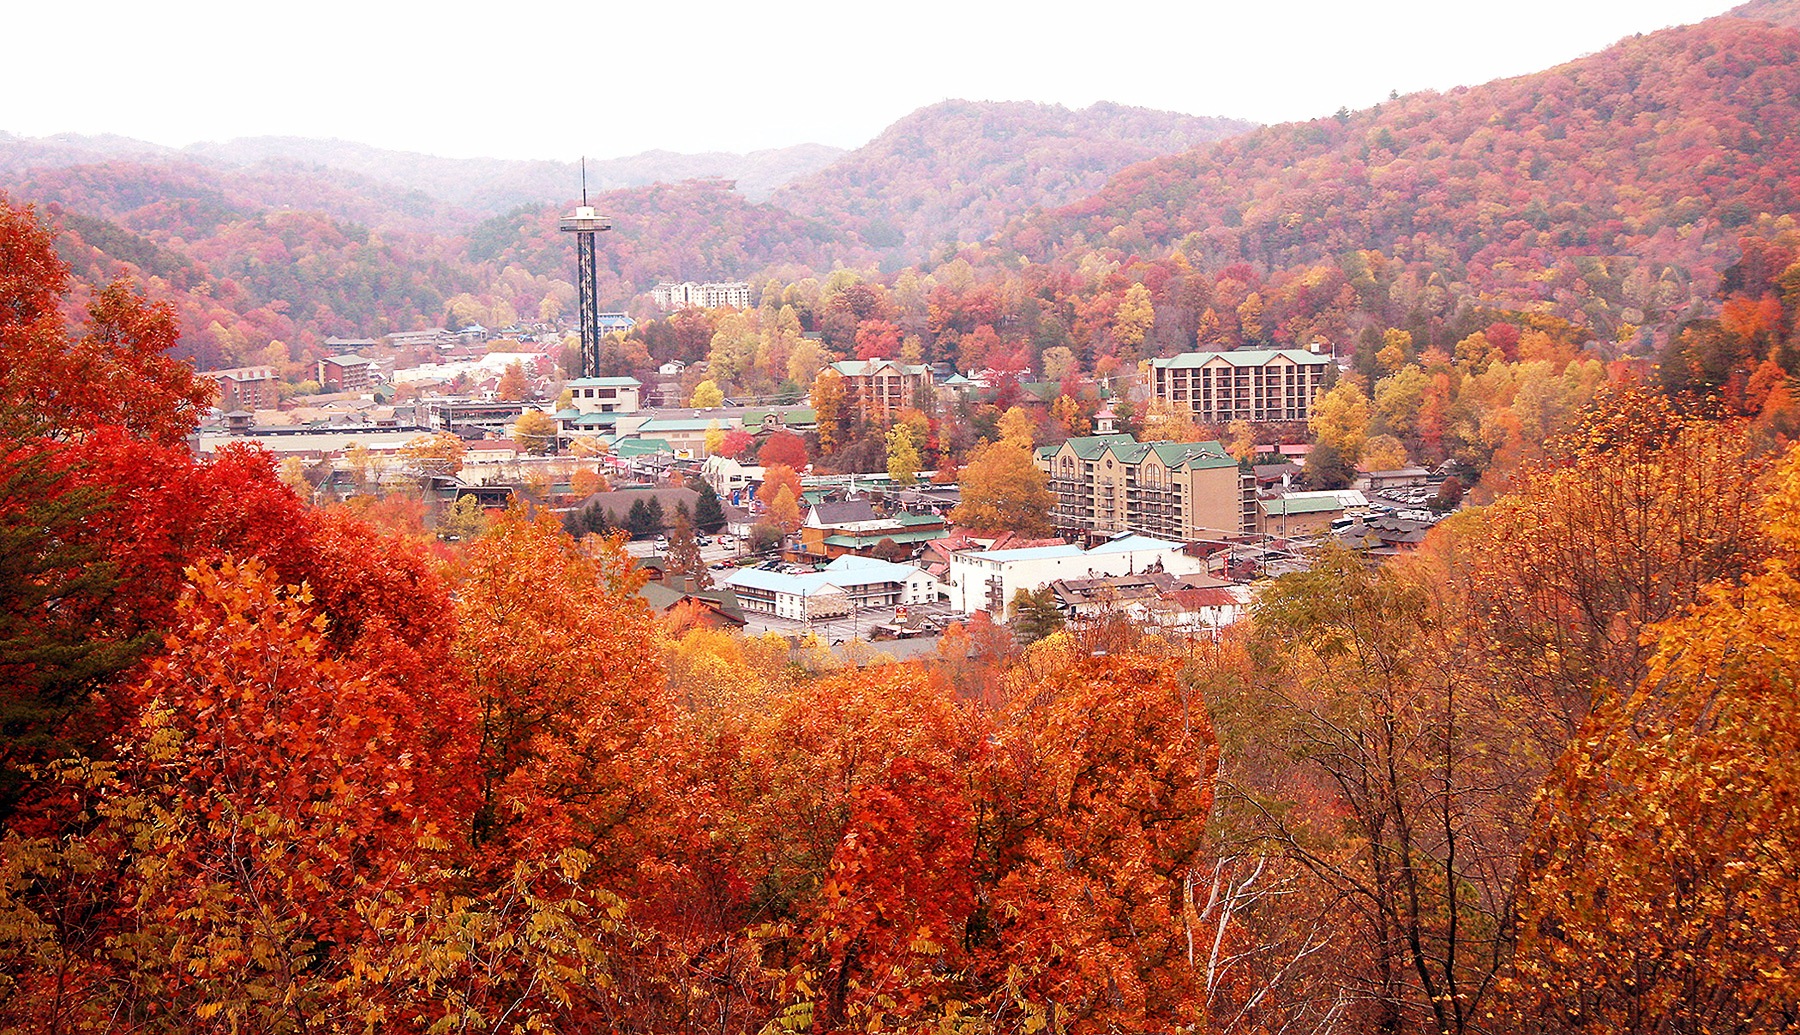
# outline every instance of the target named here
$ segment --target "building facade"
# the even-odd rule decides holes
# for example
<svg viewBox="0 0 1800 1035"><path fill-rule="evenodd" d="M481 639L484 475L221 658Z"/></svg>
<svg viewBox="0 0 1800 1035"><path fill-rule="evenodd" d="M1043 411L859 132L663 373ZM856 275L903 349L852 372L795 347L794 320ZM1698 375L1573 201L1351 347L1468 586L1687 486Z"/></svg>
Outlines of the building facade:
<svg viewBox="0 0 1800 1035"><path fill-rule="evenodd" d="M225 412L274 408L278 396L277 381L272 367L258 366L206 371L199 375L211 379L218 385L217 409Z"/></svg>
<svg viewBox="0 0 1800 1035"><path fill-rule="evenodd" d="M928 603L937 598L937 580L919 568L855 556L842 556L822 570L799 575L753 568L740 569L724 581L734 591L743 610L799 620L835 617L859 610Z"/></svg>
<svg viewBox="0 0 1800 1035"><path fill-rule="evenodd" d="M1062 579L1090 579L1153 572L1179 577L1200 574L1204 563L1183 553L1180 543L1141 536L1125 536L1084 551L1074 544L994 551L963 551L953 554L946 580L950 600L957 609L966 613L987 612L995 622L1007 621L1007 606L1020 589L1033 591Z"/></svg>
<svg viewBox="0 0 1800 1035"><path fill-rule="evenodd" d="M889 422L904 409L926 409L933 399L934 383L930 369L922 364L906 364L892 359L871 359L834 362L829 368L842 378L846 407L866 423L880 424Z"/></svg>
<svg viewBox="0 0 1800 1035"><path fill-rule="evenodd" d="M686 308L714 308L727 307L745 309L752 305L750 284L743 282L715 283L690 283L659 283L652 290L653 301L663 310L670 311Z"/></svg>
<svg viewBox="0 0 1800 1035"><path fill-rule="evenodd" d="M1151 396L1201 423L1224 424L1234 420L1257 422L1305 421L1310 416L1312 401L1323 391L1332 362L1329 357L1300 349L1189 353L1151 361Z"/></svg>
<svg viewBox="0 0 1800 1035"><path fill-rule="evenodd" d="M1037 465L1048 474L1048 486L1056 498L1052 521L1065 534L1093 537L1130 533L1186 542L1210 540L1256 528L1255 479L1243 471L1218 442L1170 443L1138 443L1131 435L1122 433L1069 439L1059 447L1046 447L1036 452Z"/></svg>
<svg viewBox="0 0 1800 1035"><path fill-rule="evenodd" d="M641 383L633 377L586 377L569 380L565 386L571 392L571 406L582 414L599 413L637 413L641 407L640 400Z"/></svg>
<svg viewBox="0 0 1800 1035"><path fill-rule="evenodd" d="M371 385L378 378L378 368L374 362L355 353L339 356L330 356L320 359L317 366L317 378L323 388L336 391L356 391Z"/></svg>

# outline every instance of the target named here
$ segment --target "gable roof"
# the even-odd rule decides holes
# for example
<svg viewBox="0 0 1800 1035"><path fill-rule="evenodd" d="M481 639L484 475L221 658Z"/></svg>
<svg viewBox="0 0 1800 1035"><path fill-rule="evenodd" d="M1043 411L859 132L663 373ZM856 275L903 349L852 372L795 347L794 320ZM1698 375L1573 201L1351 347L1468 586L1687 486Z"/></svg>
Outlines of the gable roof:
<svg viewBox="0 0 1800 1035"><path fill-rule="evenodd" d="M854 500L834 503L822 502L814 504L807 522L815 527L825 527L840 524L882 520L868 500Z"/></svg>
<svg viewBox="0 0 1800 1035"><path fill-rule="evenodd" d="M1114 433L1116 434L1076 437L1066 440L1064 446L1070 448L1079 459L1088 460L1098 459L1109 446L1129 447L1137 445L1136 440L1129 433Z"/></svg>

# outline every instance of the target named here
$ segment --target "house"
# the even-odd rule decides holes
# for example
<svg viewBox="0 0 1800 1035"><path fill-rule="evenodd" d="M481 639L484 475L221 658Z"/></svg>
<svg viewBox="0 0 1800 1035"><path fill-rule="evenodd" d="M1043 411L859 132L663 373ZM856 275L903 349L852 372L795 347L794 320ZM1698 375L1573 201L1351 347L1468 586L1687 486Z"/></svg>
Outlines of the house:
<svg viewBox="0 0 1800 1035"><path fill-rule="evenodd" d="M1057 501L1051 518L1058 529L1066 534L1105 537L1129 532L1189 542L1213 539L1254 527L1254 484L1219 442L1141 443L1126 433L1071 438L1058 447L1044 447L1035 454L1036 463L1048 476L1048 486Z"/></svg>
<svg viewBox="0 0 1800 1035"><path fill-rule="evenodd" d="M1436 521L1422 516L1403 516L1395 514L1384 514L1358 520L1334 534L1334 538L1343 546L1375 557L1388 557L1410 552L1429 534Z"/></svg>
<svg viewBox="0 0 1800 1035"><path fill-rule="evenodd" d="M799 575L753 568L740 569L724 580L736 593L743 610L802 620L843 616L857 610L927 603L937 599L937 581L920 568L861 557L843 556L819 571Z"/></svg>
<svg viewBox="0 0 1800 1035"><path fill-rule="evenodd" d="M887 516L879 515L868 500L818 503L811 507L800 530L795 559L805 562L826 562L847 555L869 556L886 541L911 553L924 543L947 536L944 518L934 514L915 514L903 512Z"/></svg>
<svg viewBox="0 0 1800 1035"><path fill-rule="evenodd" d="M1222 425L1236 419L1254 422L1306 421L1313 401L1324 389L1331 358L1308 351L1295 349L1242 349L1228 352L1195 352L1151 360L1151 395L1179 414L1185 413L1198 422Z"/></svg>
<svg viewBox="0 0 1800 1035"><path fill-rule="evenodd" d="M660 614L669 633L678 633L695 628L722 629L741 629L747 623L734 591L728 586L699 589L683 576L670 576L643 584L637 595L647 603L653 612Z"/></svg>
<svg viewBox="0 0 1800 1035"><path fill-rule="evenodd" d="M1070 545L1001 550L961 551L952 556L947 584L952 605L964 612L986 611L995 621L1005 622L1008 604L1019 589L1034 591L1059 579L1085 579L1163 571L1176 577L1202 573L1202 562L1184 553L1181 543L1128 534L1086 550Z"/></svg>
<svg viewBox="0 0 1800 1035"><path fill-rule="evenodd" d="M1430 480L1430 472L1423 467L1410 467L1393 470L1364 472L1358 479L1358 487L1373 492L1394 488L1424 487L1428 485Z"/></svg>
<svg viewBox="0 0 1800 1035"><path fill-rule="evenodd" d="M747 465L728 457L713 455L707 457L700 470L700 477L707 482L721 500L729 500L738 505L747 505L749 497L755 486L760 484L764 476L764 468L756 465Z"/></svg>

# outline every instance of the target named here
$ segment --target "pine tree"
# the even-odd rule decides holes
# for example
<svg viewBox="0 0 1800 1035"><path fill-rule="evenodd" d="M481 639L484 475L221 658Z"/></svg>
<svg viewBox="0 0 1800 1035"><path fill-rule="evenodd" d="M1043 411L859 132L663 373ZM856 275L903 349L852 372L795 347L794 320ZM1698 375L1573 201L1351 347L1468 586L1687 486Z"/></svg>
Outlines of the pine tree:
<svg viewBox="0 0 1800 1035"><path fill-rule="evenodd" d="M696 480L693 484L698 494L694 512L694 524L702 532L710 534L720 531L726 525L727 517L716 494L710 485L702 480Z"/></svg>

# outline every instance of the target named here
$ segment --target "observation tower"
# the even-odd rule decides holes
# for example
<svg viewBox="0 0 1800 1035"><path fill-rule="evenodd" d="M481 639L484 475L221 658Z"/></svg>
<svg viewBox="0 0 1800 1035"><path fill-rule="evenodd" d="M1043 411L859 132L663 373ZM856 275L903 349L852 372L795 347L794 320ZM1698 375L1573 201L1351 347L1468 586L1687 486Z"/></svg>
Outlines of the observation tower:
<svg viewBox="0 0 1800 1035"><path fill-rule="evenodd" d="M584 157L582 163L582 203L570 214L559 219L559 231L576 234L578 260L577 281L580 305L581 368L577 376L594 377L601 375L601 345L595 245L596 234L611 229L610 219L600 215L588 204Z"/></svg>

